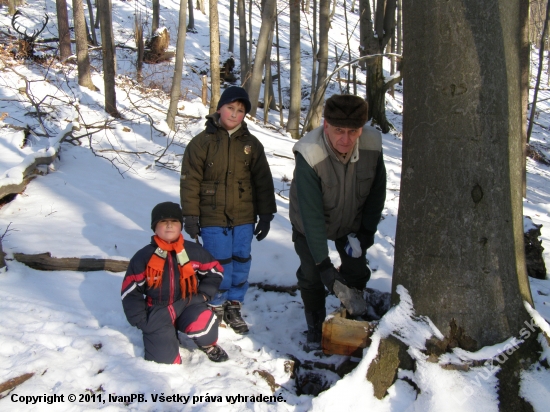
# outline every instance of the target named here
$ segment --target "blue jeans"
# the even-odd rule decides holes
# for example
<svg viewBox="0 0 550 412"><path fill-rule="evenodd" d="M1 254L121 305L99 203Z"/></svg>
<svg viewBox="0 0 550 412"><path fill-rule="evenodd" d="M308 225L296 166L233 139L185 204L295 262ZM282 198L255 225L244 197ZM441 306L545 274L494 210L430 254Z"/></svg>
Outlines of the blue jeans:
<svg viewBox="0 0 550 412"><path fill-rule="evenodd" d="M214 257L224 267L224 277L219 287L219 291L209 304L220 305L227 300L235 300L243 303L245 294L248 288L248 280L251 264L251 245L253 234L254 224L244 224L232 228L214 227L207 227L201 228L201 234L204 248L210 252Z"/></svg>

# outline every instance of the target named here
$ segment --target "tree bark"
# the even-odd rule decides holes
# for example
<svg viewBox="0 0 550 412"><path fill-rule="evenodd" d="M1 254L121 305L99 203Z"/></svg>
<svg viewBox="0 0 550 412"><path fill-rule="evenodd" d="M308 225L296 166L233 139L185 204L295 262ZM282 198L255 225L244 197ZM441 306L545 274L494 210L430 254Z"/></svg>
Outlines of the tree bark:
<svg viewBox="0 0 550 412"><path fill-rule="evenodd" d="M96 47L99 44L96 33L95 28L95 21L94 17L93 8L91 1L92 0L87 0L87 3L90 21L90 30L92 38L93 43Z"/></svg>
<svg viewBox="0 0 550 412"><path fill-rule="evenodd" d="M219 20L217 2L216 0L210 0L209 5L209 10L210 14L209 18L210 24L210 63L211 85L210 113L214 113L217 109L217 105L220 97L220 53L219 30Z"/></svg>
<svg viewBox="0 0 550 412"><path fill-rule="evenodd" d="M58 27L59 43L59 58L61 62L65 62L68 57L72 55L71 45L71 41L69 29L68 15L67 8L67 4L66 0L56 0L56 6Z"/></svg>
<svg viewBox="0 0 550 412"><path fill-rule="evenodd" d="M175 117L177 113L177 107L181 93L181 84L183 68L183 61L185 49L186 33L186 18L187 2L184 0L180 0L180 4L178 28L174 72L171 89L170 98L170 103L167 115L167 124L171 130L175 130Z"/></svg>
<svg viewBox="0 0 550 412"><path fill-rule="evenodd" d="M126 270L129 262L124 260L103 259L99 258L79 258L75 257L63 258L52 257L50 253L46 252L47 253L35 254L14 253L14 258L18 261L36 270L51 271L65 270L74 271L84 271L82 272L105 270L113 272L121 272Z"/></svg>
<svg viewBox="0 0 550 412"><path fill-rule="evenodd" d="M520 14L521 44L520 48L521 80L521 93L522 115L522 133L523 149L522 160L523 164L522 183L522 193L523 197L526 197L527 188L526 177L527 139L527 128L528 108L530 73L530 54L529 31L529 0L520 0Z"/></svg>
<svg viewBox="0 0 550 412"><path fill-rule="evenodd" d="M187 32L189 32L196 33L197 31L195 28L194 21L193 0L188 0L188 12L189 18L188 16Z"/></svg>
<svg viewBox="0 0 550 412"><path fill-rule="evenodd" d="M314 97L311 102L310 110L312 113L307 127L307 131L313 130L319 126L322 115L322 111L324 100L324 96L326 89L325 81L327 77L328 65L328 37L330 26L330 0L319 0L319 37L317 57L318 65L316 87Z"/></svg>
<svg viewBox="0 0 550 412"><path fill-rule="evenodd" d="M235 21L235 0L229 0L229 37L228 52L233 53L234 51L234 43Z"/></svg>
<svg viewBox="0 0 550 412"><path fill-rule="evenodd" d="M103 55L103 65L105 96L105 109L107 113L114 117L120 117L116 107L116 86L115 82L116 70L116 61L114 39L112 28L112 13L111 0L98 0L99 18L101 22L100 26L101 32Z"/></svg>
<svg viewBox="0 0 550 412"><path fill-rule="evenodd" d="M273 29L276 6L276 0L266 0L264 4L264 9L262 12L262 23L258 40L251 81L249 85L248 92L252 107L250 112L250 116L255 117L257 109L262 79L262 75L264 68L267 49L272 46L268 43L270 35Z"/></svg>
<svg viewBox="0 0 550 412"><path fill-rule="evenodd" d="M241 83L242 87L246 88L246 84L248 80L249 76L249 63L247 49L247 38L246 21L246 17L245 0L237 0L237 10L239 18L239 49L241 69Z"/></svg>
<svg viewBox="0 0 550 412"><path fill-rule="evenodd" d="M90 61L88 51L88 41L86 31L86 22L82 0L72 0L73 8L73 14L76 45L78 76L78 84L91 90L97 91L99 89L92 83Z"/></svg>
<svg viewBox="0 0 550 412"><path fill-rule="evenodd" d="M301 58L300 35L300 0L290 0L290 62L290 104L288 117L288 121L286 129L293 139L299 139L300 135L299 125L300 127L301 99Z"/></svg>
<svg viewBox="0 0 550 412"><path fill-rule="evenodd" d="M151 35L154 35L158 28L159 28L160 16L160 0L152 0L152 7L153 11L152 18L152 29L151 27L152 32Z"/></svg>
<svg viewBox="0 0 550 412"><path fill-rule="evenodd" d="M404 2L404 46L405 66L403 135L403 169L397 229L393 285L394 299L396 285L402 285L410 292L417 314L428 316L445 336L449 336L452 321L469 339L471 350L498 343L518 334L528 316L522 300L532 303L524 257L521 187L521 158L522 154L520 84L519 2L503 0L466 0L462 2L448 2L444 0L426 0L419 3ZM496 60L503 64L494 66Z"/></svg>

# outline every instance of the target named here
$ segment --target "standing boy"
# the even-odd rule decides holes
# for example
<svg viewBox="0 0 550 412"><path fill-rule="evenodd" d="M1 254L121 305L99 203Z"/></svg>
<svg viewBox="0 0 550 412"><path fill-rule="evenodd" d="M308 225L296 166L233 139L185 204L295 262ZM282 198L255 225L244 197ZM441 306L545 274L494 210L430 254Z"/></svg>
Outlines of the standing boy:
<svg viewBox="0 0 550 412"><path fill-rule="evenodd" d="M197 244L192 242L184 243L182 233L182 215L180 205L170 202L157 204L152 210L151 227L155 233L150 244L138 251L131 260L124 278L121 291L123 308L129 323L142 331L145 351L145 359L168 364L180 364L178 331L186 333L208 357L211 361L220 362L228 359L226 352L216 344L218 336L218 329L215 316L206 303L216 294L223 277L223 270L207 251Z"/></svg>
<svg viewBox="0 0 550 412"><path fill-rule="evenodd" d="M248 332L248 327L241 315L241 309L248 286L248 279L251 263L251 245L253 234L259 242L267 236L276 208L272 176L262 145L257 138L250 133L244 120L251 107L247 92L241 87L232 86L226 89L220 98L216 113L206 116L206 129L193 138L185 150L181 171L180 192L186 232L194 239L201 235L205 247L224 267L224 276L219 292L211 303L218 317L227 323L236 333L243 334Z"/></svg>

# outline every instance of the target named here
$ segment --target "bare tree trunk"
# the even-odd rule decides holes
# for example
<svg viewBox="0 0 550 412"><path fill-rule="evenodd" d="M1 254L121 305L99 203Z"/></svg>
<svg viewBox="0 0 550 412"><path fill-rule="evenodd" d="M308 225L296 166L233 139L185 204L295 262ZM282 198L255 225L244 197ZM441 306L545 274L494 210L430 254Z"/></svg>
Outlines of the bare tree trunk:
<svg viewBox="0 0 550 412"><path fill-rule="evenodd" d="M160 0L152 0L153 17L152 18L152 29L151 27L152 32L151 34L152 36L156 32L159 27L160 17Z"/></svg>
<svg viewBox="0 0 550 412"><path fill-rule="evenodd" d="M103 55L103 66L105 94L105 111L114 117L120 117L116 107L116 86L115 82L116 70L116 61L114 39L112 28L112 9L110 0L97 0L99 4L98 9L100 12L98 15L101 21L101 32Z"/></svg>
<svg viewBox="0 0 550 412"><path fill-rule="evenodd" d="M205 7L204 2L206 1L202 0L197 0L196 7L196 9L200 11L204 14L206 14L205 11Z"/></svg>
<svg viewBox="0 0 550 412"><path fill-rule="evenodd" d="M534 118L536 111L536 107L539 89L540 87L540 82L543 66L544 55L545 45L545 39L547 35L548 29L548 22L550 15L550 3L548 1L546 11L546 17L544 23L542 35L540 39L539 54L539 64L536 82L534 90L533 101L531 106L531 110L529 122L526 139L527 143L529 143L532 130L534 122Z"/></svg>
<svg viewBox="0 0 550 412"><path fill-rule="evenodd" d="M284 127L283 108L284 107L282 95L281 78L280 50L279 35L278 15L276 12L277 16L275 21L276 25L276 42L277 64L277 68L278 78L277 82L278 86L278 93L280 121L280 127Z"/></svg>
<svg viewBox="0 0 550 412"><path fill-rule="evenodd" d="M95 46L99 45L95 29L95 22L94 18L93 7L91 1L92 0L87 0L87 3L90 21L90 30L92 38L93 43Z"/></svg>
<svg viewBox="0 0 550 412"><path fill-rule="evenodd" d="M242 87L246 88L246 84L249 78L249 63L247 51L247 42L246 19L245 0L237 0L237 8L239 19L239 52L240 56L241 72L241 83Z"/></svg>
<svg viewBox="0 0 550 412"><path fill-rule="evenodd" d="M218 102L220 97L220 53L219 30L219 20L217 2L216 0L210 0L209 5L209 10L210 14L209 18L210 26L210 62L211 84L211 90L210 113L214 113L216 111Z"/></svg>
<svg viewBox="0 0 550 412"><path fill-rule="evenodd" d="M330 27L330 18L329 14L330 10L330 0L320 0L319 7L319 49L317 54L318 68L315 95L309 110L312 112L310 121L306 127L307 131L315 129L319 126L322 115L324 96L326 89L325 81L327 77L328 65L328 35Z"/></svg>
<svg viewBox="0 0 550 412"><path fill-rule="evenodd" d="M290 104L288 117L288 121L286 129L293 139L299 139L300 133L299 127L300 125L301 101L301 59L300 36L300 0L290 0L290 89Z"/></svg>
<svg viewBox="0 0 550 412"><path fill-rule="evenodd" d="M230 0L229 3L229 39L228 52L233 53L234 51L234 40L235 24L234 19L235 21L235 0Z"/></svg>
<svg viewBox="0 0 550 412"><path fill-rule="evenodd" d="M181 84L183 68L183 60L185 51L186 31L186 22L187 18L186 14L187 6L185 0L180 0L180 4L178 28L176 49L175 64L170 96L170 103L167 115L167 124L171 130L175 130L175 118L178 110L177 106L181 95Z"/></svg>
<svg viewBox="0 0 550 412"><path fill-rule="evenodd" d="M317 0L313 0L312 26L312 35L311 33L312 41L312 54L313 58L312 62L311 85L310 99L310 103L314 102L315 92L317 88L316 82L317 78L317 47L318 43L317 36L317 15L318 17L317 8Z"/></svg>
<svg viewBox="0 0 550 412"><path fill-rule="evenodd" d="M264 9L262 12L262 23L258 39L256 53L253 70L248 92L252 107L249 114L254 117L256 113L260 91L263 71L264 67L266 54L271 45L268 43L270 34L273 30L276 6L276 0L266 0L264 4Z"/></svg>
<svg viewBox="0 0 550 412"><path fill-rule="evenodd" d="M247 59L249 64L247 76L246 80L243 84L247 91L248 91L251 75L252 77L252 61L253 39L252 10L253 4L252 0L249 0L248 15L249 28L248 33L249 31L248 48L248 57Z"/></svg>
<svg viewBox="0 0 550 412"><path fill-rule="evenodd" d="M526 197L527 184L526 181L526 167L527 147L528 143L527 138L527 124L528 108L529 90L530 68L530 54L529 31L529 0L521 0L520 5L521 47L520 46L521 82L522 126L521 132L522 132L523 149L522 160L523 165L522 182L522 191L523 197Z"/></svg>
<svg viewBox="0 0 550 412"><path fill-rule="evenodd" d="M144 54L144 45L142 17L141 11L136 11L135 16L135 26L134 33L135 41L137 49L136 59L136 63L137 81L142 83L142 74Z"/></svg>
<svg viewBox="0 0 550 412"><path fill-rule="evenodd" d="M58 27L59 41L59 61L64 62L68 57L72 55L71 45L71 41L69 29L68 15L67 8L67 4L66 0L56 0L56 6Z"/></svg>
<svg viewBox="0 0 550 412"><path fill-rule="evenodd" d="M193 4L193 0L188 0L188 16L187 32L196 33L197 31L194 24L194 15Z"/></svg>
<svg viewBox="0 0 550 412"><path fill-rule="evenodd" d="M86 22L82 0L72 0L74 25L76 44L76 49L78 73L78 84L93 90L98 90L96 86L92 83L90 61L88 51L88 42L86 30Z"/></svg>

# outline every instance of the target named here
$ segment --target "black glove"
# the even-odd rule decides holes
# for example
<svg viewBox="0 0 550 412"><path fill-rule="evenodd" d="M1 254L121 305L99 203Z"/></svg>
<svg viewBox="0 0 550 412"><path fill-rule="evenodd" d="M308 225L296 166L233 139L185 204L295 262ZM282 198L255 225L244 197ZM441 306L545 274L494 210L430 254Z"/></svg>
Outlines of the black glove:
<svg viewBox="0 0 550 412"><path fill-rule="evenodd" d="M334 293L333 286L336 279L346 286L346 282L341 275L335 268L331 262L329 256L320 263L316 265L319 270L322 283L326 286L330 293Z"/></svg>
<svg viewBox="0 0 550 412"><path fill-rule="evenodd" d="M359 241L360 241L361 247L364 251L371 247L374 243L374 238L375 234L371 232L364 231L360 231L356 236Z"/></svg>
<svg viewBox="0 0 550 412"><path fill-rule="evenodd" d="M271 219L272 221L274 217L273 214L269 214L265 215L259 215L259 220L257 224L253 233L255 236L256 234L256 239L259 241L263 240L267 235L269 232Z"/></svg>
<svg viewBox="0 0 550 412"><path fill-rule="evenodd" d="M200 235L199 218L198 216L185 216L183 217L184 221L184 230L189 234L192 239L195 239Z"/></svg>

